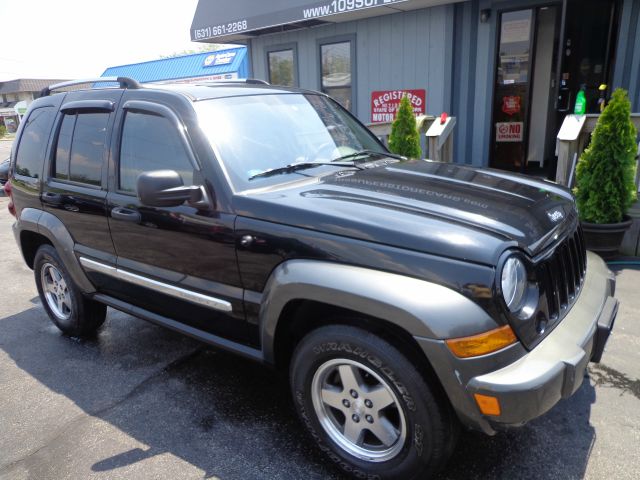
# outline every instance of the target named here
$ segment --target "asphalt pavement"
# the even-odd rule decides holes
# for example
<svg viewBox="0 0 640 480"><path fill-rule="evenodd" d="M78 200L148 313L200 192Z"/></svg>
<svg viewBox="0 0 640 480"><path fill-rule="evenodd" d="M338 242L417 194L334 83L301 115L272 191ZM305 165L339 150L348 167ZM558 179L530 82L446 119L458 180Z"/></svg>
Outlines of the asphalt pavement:
<svg viewBox="0 0 640 480"><path fill-rule="evenodd" d="M0 198L0 479L296 479L339 478L339 473L317 452L295 416L285 379L267 368L205 346L193 340L110 309L106 323L93 341L63 337L48 319L38 299L32 272L24 265L11 232L12 217L7 213L7 198ZM529 425L490 437L475 433L464 433L452 460L438 479L635 479L640 478L640 318L639 271L627 266L616 270L621 309L602 364L589 366L589 376L575 395Z"/></svg>

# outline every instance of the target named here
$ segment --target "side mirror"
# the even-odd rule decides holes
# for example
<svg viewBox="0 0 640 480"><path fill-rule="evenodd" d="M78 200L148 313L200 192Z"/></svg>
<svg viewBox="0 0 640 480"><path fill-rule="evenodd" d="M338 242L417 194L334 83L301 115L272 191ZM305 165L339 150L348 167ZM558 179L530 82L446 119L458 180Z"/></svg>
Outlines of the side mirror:
<svg viewBox="0 0 640 480"><path fill-rule="evenodd" d="M181 176L176 171L170 170L158 170L143 173L138 176L137 181L137 191L139 199L144 205L158 207L172 207L182 205L184 202L195 203L202 201L204 197L202 188L198 186L184 186Z"/></svg>

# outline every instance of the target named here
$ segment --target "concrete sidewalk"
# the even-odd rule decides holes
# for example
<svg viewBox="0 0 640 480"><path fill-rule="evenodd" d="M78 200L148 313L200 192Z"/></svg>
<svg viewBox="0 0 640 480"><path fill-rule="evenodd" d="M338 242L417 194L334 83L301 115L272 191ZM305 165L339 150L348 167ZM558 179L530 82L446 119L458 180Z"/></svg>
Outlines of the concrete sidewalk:
<svg viewBox="0 0 640 480"><path fill-rule="evenodd" d="M38 299L32 272L24 265L11 233L12 218L7 212L7 198L0 198L0 270L2 277L0 292L0 479L183 479L210 478L233 479L301 479L340 478L334 467L319 454L295 417L286 382L274 372L248 361L205 347L200 343L111 309L106 323L95 340L85 341L63 337L47 318ZM546 415L523 427L489 437L473 433L463 433L458 449L440 479L622 479L637 480L640 473L640 270L622 267L618 271L618 296L622 302L616 326L601 364L589 366L590 376L574 396L560 403Z"/></svg>
<svg viewBox="0 0 640 480"><path fill-rule="evenodd" d="M3 138L1 139L0 140L0 162L5 160L5 159L9 157L11 150L12 145L13 143L13 139L9 139Z"/></svg>

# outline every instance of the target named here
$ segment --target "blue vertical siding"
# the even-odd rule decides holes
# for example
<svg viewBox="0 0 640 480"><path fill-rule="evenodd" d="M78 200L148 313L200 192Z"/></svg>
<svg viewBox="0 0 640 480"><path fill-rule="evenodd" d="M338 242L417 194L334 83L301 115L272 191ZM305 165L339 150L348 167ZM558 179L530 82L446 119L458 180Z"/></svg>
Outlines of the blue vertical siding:
<svg viewBox="0 0 640 480"><path fill-rule="evenodd" d="M488 166L491 141L491 121L496 54L498 10L528 8L549 4L549 0L468 0L439 6L337 24L329 24L307 29L261 36L250 40L249 52L253 77L267 79L265 47L293 43L297 44L300 87L319 90L320 84L318 40L335 36L351 34L356 36L356 86L355 113L365 123L370 123L370 104L371 92L376 90L425 88L427 92L427 113L437 115L444 111L456 116L458 121L455 133L454 158L455 162L481 166ZM622 87L629 90L633 110L640 113L640 0L622 0L614 70L614 87ZM482 9L491 10L489 22L480 23L479 18Z"/></svg>
<svg viewBox="0 0 640 480"><path fill-rule="evenodd" d="M614 71L614 83L613 87L621 87L628 90L630 99L632 103L632 109L635 113L640 111L640 3L636 0L624 0L621 13L619 33L616 50L616 63Z"/></svg>
<svg viewBox="0 0 640 480"><path fill-rule="evenodd" d="M478 7L478 1L474 1L457 4L455 14L455 29L453 47L453 55L454 63L452 71L452 113L457 119L457 125L454 138L455 143L454 150L455 159L460 163L473 164L473 116L468 113L473 111L477 88L476 83L476 74ZM483 158L476 158L476 164L480 164Z"/></svg>
<svg viewBox="0 0 640 480"><path fill-rule="evenodd" d="M304 88L320 89L318 41L331 37L350 34L356 36L356 74L357 80L355 106L356 115L367 124L370 120L371 91L401 89L425 89L427 93L426 109L428 113L436 115L451 109L451 81L453 58L452 44L454 28L454 4L388 15L344 23L325 25L307 29L258 37L250 40L251 65L255 78L268 79L265 47L297 42L300 86ZM442 47L449 43L449 48Z"/></svg>

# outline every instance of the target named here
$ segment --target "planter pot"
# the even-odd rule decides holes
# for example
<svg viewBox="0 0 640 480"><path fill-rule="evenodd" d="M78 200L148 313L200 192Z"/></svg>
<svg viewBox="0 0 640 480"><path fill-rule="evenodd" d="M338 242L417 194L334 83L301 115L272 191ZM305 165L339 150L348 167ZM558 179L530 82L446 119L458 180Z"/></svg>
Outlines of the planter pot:
<svg viewBox="0 0 640 480"><path fill-rule="evenodd" d="M631 227L633 220L626 215L621 223L605 224L598 224L581 221L583 231L587 250L591 250L605 259L613 258L617 255L626 231Z"/></svg>

